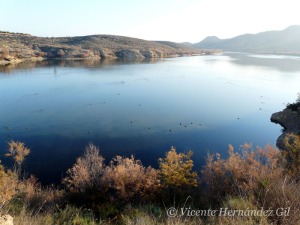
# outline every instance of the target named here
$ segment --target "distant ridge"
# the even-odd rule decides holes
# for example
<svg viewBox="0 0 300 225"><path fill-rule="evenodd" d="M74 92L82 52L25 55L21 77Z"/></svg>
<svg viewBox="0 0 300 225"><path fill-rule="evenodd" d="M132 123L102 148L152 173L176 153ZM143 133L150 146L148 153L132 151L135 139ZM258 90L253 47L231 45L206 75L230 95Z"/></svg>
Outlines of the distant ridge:
<svg viewBox="0 0 300 225"><path fill-rule="evenodd" d="M220 39L214 36L210 36L206 38L200 42L192 45L196 48L209 49L220 49L226 51L233 51L248 52L263 53L286 54L300 54L300 25L294 25L280 31L270 31L262 32L255 34L245 34L241 35L228 39Z"/></svg>
<svg viewBox="0 0 300 225"><path fill-rule="evenodd" d="M110 35L95 35L68 37L39 37L28 34L6 32L0 31L0 65L15 63L26 60L39 60L52 58L67 59L95 59L120 58L128 60L139 60L147 58L154 58L169 57L185 55L191 55L210 54L214 52L214 51L195 48L191 45L165 41L157 42L122 36Z"/></svg>

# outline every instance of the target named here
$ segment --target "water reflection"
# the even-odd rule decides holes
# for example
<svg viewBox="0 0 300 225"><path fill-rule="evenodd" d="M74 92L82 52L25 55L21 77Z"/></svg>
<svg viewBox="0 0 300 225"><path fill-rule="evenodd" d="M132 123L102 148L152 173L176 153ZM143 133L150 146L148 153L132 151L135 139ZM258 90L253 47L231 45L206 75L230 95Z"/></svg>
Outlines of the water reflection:
<svg viewBox="0 0 300 225"><path fill-rule="evenodd" d="M274 55L254 55L250 54L234 53L229 53L227 54L231 57L236 60L231 61L232 63L243 66L250 66L263 67L269 69L275 69L282 72L296 72L300 71L300 57L294 56Z"/></svg>
<svg viewBox="0 0 300 225"><path fill-rule="evenodd" d="M1 158L5 163L9 163L3 156L7 141L14 139L25 142L32 152L27 162L28 171L34 173L45 183L59 181L63 172L74 163L76 157L82 154L85 145L92 141L100 147L101 152L108 161L117 154L124 155L133 154L147 165L157 165L157 158L162 157L172 144L180 151L194 150L195 165L199 169L208 151L226 153L228 144L233 144L237 147L245 142L251 142L255 145L275 144L276 139L280 132L280 127L269 122L271 113L281 110L287 102L294 101L299 91L300 69L291 71L282 71L278 59L263 59L243 54L229 54L214 56L201 56L161 59L150 61L78 61L48 61L20 64L10 70L11 77L5 72L0 72L0 150ZM293 64L296 59L286 58L286 62ZM267 60L274 60L272 64Z"/></svg>
<svg viewBox="0 0 300 225"><path fill-rule="evenodd" d="M60 59L55 60L55 59L50 60L34 61L26 61L16 64L9 64L2 66L0 64L0 72L5 73L10 73L15 70L29 70L34 68L53 67L76 67L83 68L81 67L90 68L100 68L104 66L113 65L127 64L150 63L154 63L160 61L160 59L149 59L151 58L143 59L129 60L125 59L114 58L110 59L90 59L82 60L78 59L74 60L70 59L65 59L60 60Z"/></svg>

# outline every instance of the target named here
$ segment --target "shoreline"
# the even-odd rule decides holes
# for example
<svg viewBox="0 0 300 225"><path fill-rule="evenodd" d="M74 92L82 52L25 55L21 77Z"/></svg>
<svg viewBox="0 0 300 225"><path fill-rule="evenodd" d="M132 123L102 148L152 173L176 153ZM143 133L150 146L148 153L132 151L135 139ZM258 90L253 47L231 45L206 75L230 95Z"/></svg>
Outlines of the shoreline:
<svg viewBox="0 0 300 225"><path fill-rule="evenodd" d="M159 57L116 57L118 56L112 57L113 56L104 58L97 56L83 58L77 57L68 57L64 58L54 57L56 58L38 57L24 58L22 59L18 58L14 58L10 60L0 60L0 67L3 66L14 65L28 61L28 62L47 61L53 60L62 61L82 61L103 60L122 60L135 61L157 59L167 58L186 57L200 56L209 55L218 55L223 53L223 51L219 51L217 52L213 52L208 54L206 53L200 53L180 54L172 54Z"/></svg>

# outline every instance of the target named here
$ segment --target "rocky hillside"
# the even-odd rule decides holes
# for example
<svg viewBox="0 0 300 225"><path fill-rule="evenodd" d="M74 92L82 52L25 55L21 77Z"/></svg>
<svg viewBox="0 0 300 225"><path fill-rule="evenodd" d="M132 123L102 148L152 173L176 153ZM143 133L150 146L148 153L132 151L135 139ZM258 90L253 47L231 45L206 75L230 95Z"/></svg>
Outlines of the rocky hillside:
<svg viewBox="0 0 300 225"><path fill-rule="evenodd" d="M48 38L42 37L38 37L27 34L0 32L0 64L10 63L14 62L23 61L27 59L36 60L47 58L79 58L83 59L92 58L123 58L135 60L135 59L148 58L167 57L179 55L208 54L213 52L210 50L204 51L206 50L197 49L174 43L170 44L172 42L155 42L134 38L110 35L96 35L72 37L54 37Z"/></svg>
<svg viewBox="0 0 300 225"><path fill-rule="evenodd" d="M280 31L268 31L255 34L246 34L238 36L228 39L220 39L214 36L210 36L206 38L200 42L193 45L193 47L199 48L212 49L221 49L227 51L253 52L258 53L284 54L291 54L300 55L300 25L295 25L289 27L284 30Z"/></svg>

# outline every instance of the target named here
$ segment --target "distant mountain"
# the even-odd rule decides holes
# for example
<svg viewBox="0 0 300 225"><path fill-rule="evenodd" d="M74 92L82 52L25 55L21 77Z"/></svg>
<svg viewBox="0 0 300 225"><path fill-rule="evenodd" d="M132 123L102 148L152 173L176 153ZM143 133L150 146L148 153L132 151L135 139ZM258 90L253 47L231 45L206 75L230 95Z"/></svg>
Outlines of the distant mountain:
<svg viewBox="0 0 300 225"><path fill-rule="evenodd" d="M300 25L295 25L289 27L284 30L280 31L268 31L255 34L246 34L238 36L228 39L220 39L214 36L210 36L206 38L200 42L192 45L196 48L207 49L219 49L227 51L255 52L256 53L267 53L290 54L300 54Z"/></svg>

